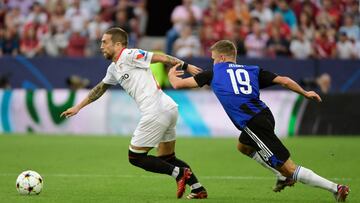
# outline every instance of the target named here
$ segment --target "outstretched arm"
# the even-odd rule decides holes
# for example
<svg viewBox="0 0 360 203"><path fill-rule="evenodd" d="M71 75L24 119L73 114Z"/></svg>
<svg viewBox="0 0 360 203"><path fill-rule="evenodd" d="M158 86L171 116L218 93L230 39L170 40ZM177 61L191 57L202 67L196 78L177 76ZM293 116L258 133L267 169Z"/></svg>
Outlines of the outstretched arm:
<svg viewBox="0 0 360 203"><path fill-rule="evenodd" d="M151 63L153 63L160 62L170 66L173 66L177 64L181 64L182 69L187 71L188 72L192 75L195 75L201 72L202 70L199 68L193 65L189 64L187 64L183 61L175 57L169 55L157 53L154 53L152 58Z"/></svg>
<svg viewBox="0 0 360 203"><path fill-rule="evenodd" d="M304 90L301 86L291 79L292 78L282 76L278 76L273 79L273 81L274 83L279 84L286 88L295 92L302 95L308 99L312 99L317 101L320 102L322 101L321 98L316 92L312 91L308 91Z"/></svg>
<svg viewBox="0 0 360 203"><path fill-rule="evenodd" d="M184 71L180 70L180 71L176 69L181 65L179 64L177 64L169 70L168 77L170 82L174 89L188 88L192 88L199 87L197 83L194 78L195 77L189 77L185 79L178 77L176 76L180 76L184 74Z"/></svg>
<svg viewBox="0 0 360 203"><path fill-rule="evenodd" d="M60 116L64 116L67 118L68 118L77 114L82 108L96 100L102 96L105 92L111 85L107 84L103 83L105 82L100 82L90 91L86 98L85 98L78 104L77 105L70 108L63 112L62 112Z"/></svg>

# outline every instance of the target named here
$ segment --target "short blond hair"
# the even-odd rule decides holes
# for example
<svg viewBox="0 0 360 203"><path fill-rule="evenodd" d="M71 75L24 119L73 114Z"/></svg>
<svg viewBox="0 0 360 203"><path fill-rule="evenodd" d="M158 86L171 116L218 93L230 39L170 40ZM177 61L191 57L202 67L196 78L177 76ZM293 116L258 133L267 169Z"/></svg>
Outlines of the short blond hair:
<svg viewBox="0 0 360 203"><path fill-rule="evenodd" d="M217 53L225 55L231 57L236 57L237 53L237 51L236 47L234 43L228 40L220 40L211 46L210 50L213 51L217 52Z"/></svg>

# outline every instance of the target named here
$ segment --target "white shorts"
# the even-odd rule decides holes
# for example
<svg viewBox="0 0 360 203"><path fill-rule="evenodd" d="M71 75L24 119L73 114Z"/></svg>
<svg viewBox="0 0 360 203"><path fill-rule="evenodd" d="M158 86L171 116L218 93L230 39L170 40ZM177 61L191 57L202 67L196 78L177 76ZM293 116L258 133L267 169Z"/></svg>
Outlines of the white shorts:
<svg viewBox="0 0 360 203"><path fill-rule="evenodd" d="M154 115L147 115L142 117L137 127L131 140L131 145L138 147L157 147L160 142L167 142L172 141L176 139L176 126L178 115L178 110L176 106L170 110Z"/></svg>

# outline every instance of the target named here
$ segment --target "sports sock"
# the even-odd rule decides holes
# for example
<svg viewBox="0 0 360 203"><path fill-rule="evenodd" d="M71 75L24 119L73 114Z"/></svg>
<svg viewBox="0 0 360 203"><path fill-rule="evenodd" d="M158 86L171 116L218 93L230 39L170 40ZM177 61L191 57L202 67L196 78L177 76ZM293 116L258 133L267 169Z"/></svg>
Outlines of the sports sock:
<svg viewBox="0 0 360 203"><path fill-rule="evenodd" d="M201 191L206 191L206 190L200 183L196 183L190 186L190 188L192 193L197 193Z"/></svg>
<svg viewBox="0 0 360 203"><path fill-rule="evenodd" d="M175 168L175 166L155 156L149 155L148 156L146 151L146 153L136 153L129 150L129 162L134 165L143 169L151 172L165 174L172 175Z"/></svg>
<svg viewBox="0 0 360 203"><path fill-rule="evenodd" d="M158 157L169 163L175 166L181 167L185 167L191 169L189 165L185 162L177 158L176 159L175 153L174 153L167 155ZM195 175L193 171L190 177L187 181L187 183L190 187L193 186L195 190L196 189L202 187L202 186L198 181L198 180Z"/></svg>
<svg viewBox="0 0 360 203"><path fill-rule="evenodd" d="M293 179L302 183L316 187L319 187L327 190L333 193L337 192L337 184L326 179L318 175L311 170L301 166L297 166L297 167L293 175Z"/></svg>
<svg viewBox="0 0 360 203"><path fill-rule="evenodd" d="M258 152L255 151L255 152L250 155L249 156L264 167L268 169L273 172L276 176L278 180L282 180L282 181L286 180L286 177L284 176L278 171L270 166L262 159L258 153Z"/></svg>

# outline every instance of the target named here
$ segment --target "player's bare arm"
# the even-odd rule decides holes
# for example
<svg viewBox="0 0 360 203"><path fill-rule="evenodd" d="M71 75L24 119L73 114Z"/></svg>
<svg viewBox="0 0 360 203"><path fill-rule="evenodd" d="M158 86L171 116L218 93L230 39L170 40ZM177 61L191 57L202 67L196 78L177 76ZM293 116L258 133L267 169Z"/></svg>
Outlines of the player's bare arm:
<svg viewBox="0 0 360 203"><path fill-rule="evenodd" d="M152 58L151 63L153 63L160 62L170 66L173 66L177 64L181 64L181 67L183 67L185 63L185 62L175 57L168 55L164 54L154 53ZM186 68L185 66L186 71L190 73L191 75L195 75L201 72L203 70L193 65L189 64L188 63Z"/></svg>
<svg viewBox="0 0 360 203"><path fill-rule="evenodd" d="M190 77L183 79L179 77L177 77L183 75L184 71L180 70L177 70L177 69L180 65L181 64L177 64L170 69L168 75L169 80L174 89L189 88L194 88L199 87L197 83L194 78L195 77Z"/></svg>
<svg viewBox="0 0 360 203"><path fill-rule="evenodd" d="M82 108L96 100L102 96L105 92L111 85L100 82L93 88L90 91L86 98L85 98L77 105L70 108L65 111L60 115L61 117L64 116L67 118L68 118L77 114Z"/></svg>
<svg viewBox="0 0 360 203"><path fill-rule="evenodd" d="M322 100L321 98L316 92L312 91L308 91L304 90L301 86L291 79L292 78L282 76L278 76L274 78L273 82L281 85L286 88L291 90L297 93L302 95L308 99L312 99L316 101L321 102Z"/></svg>

